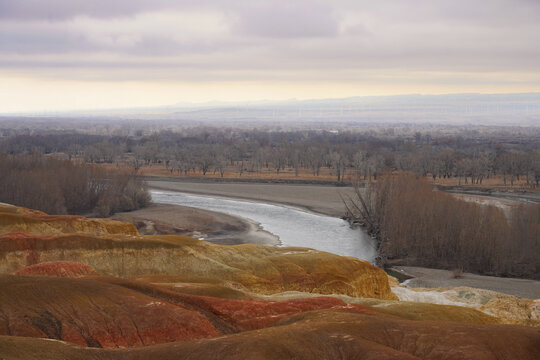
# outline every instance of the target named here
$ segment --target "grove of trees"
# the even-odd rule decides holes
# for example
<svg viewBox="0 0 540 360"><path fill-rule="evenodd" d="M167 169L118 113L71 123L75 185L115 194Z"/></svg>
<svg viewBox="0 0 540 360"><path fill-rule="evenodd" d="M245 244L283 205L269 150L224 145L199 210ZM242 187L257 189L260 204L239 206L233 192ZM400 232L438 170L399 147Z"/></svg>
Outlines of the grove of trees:
<svg viewBox="0 0 540 360"><path fill-rule="evenodd" d="M379 257L378 261L382 266L394 263L449 269L457 268L466 271L492 275L526 277L540 279L540 204L525 204L514 207L506 212L495 206L482 205L457 199L450 194L436 190L422 177L415 174L402 172L397 174L386 174L375 183L371 183L365 190L356 186L356 195L346 200L350 220L361 223L377 241Z"/></svg>
<svg viewBox="0 0 540 360"><path fill-rule="evenodd" d="M36 209L52 214L90 214L94 216L106 217L116 212L133 210L146 206L151 200L144 184L130 172L119 170L110 170L90 164L76 163L66 160L60 160L37 154L27 155L10 155L0 154L0 202Z"/></svg>
<svg viewBox="0 0 540 360"><path fill-rule="evenodd" d="M330 132L322 130L297 130L275 131L210 127L192 127L176 131L160 130L147 135L142 134L126 136L77 134L69 133L18 135L0 138L0 152L11 154L39 153L44 154L62 153L66 158L83 160L88 163L103 163L127 165L136 171L144 167L163 167L170 175L199 176L223 176L228 173L240 178L246 174L274 174L277 178L286 171L300 177L322 178L322 174L328 174L334 182L341 183L360 177L364 180L376 179L380 174L388 170L406 171L439 180L452 179L459 185L480 184L497 175L508 187L520 182L531 189L540 186L540 135L534 127L529 131L516 131L512 129L504 129L494 132L464 129L443 130L435 128L424 132L396 131L392 128L375 130Z"/></svg>

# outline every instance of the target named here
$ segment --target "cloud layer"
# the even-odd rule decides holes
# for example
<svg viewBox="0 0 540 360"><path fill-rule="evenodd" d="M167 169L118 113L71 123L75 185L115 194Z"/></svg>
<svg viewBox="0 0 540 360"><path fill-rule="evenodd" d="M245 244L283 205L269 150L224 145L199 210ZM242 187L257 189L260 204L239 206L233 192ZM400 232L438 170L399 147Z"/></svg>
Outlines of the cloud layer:
<svg viewBox="0 0 540 360"><path fill-rule="evenodd" d="M195 82L257 82L262 86L270 82L286 84L291 87L312 82L355 85L365 90L365 84L377 84L391 87L424 91L423 84L456 90L461 83L463 91L492 88L497 93L511 82L513 90L540 90L540 0L489 0L481 1L459 0L452 1L440 0L326 1L310 0L285 1L185 0L48 0L0 0L0 76L59 81L114 81Z"/></svg>

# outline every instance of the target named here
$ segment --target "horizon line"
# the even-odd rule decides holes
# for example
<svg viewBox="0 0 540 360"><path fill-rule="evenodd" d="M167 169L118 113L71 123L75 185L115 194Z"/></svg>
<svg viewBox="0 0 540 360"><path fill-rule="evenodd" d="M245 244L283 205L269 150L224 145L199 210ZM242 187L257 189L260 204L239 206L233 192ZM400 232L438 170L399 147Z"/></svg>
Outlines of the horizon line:
<svg viewBox="0 0 540 360"><path fill-rule="evenodd" d="M512 92L490 93L475 92L443 93L432 94L426 93L409 93L386 95L365 95L317 98L307 98L303 99L295 98L288 98L271 100L267 99L227 101L214 99L203 101L184 102L182 101L172 104L125 107L88 108L61 110L44 110L22 111L0 112L0 116L39 116L48 116L44 114L58 115L78 113L105 112L110 111L112 112L145 110L173 108L211 108L219 106L240 106L284 103L289 102L312 102L334 100L366 99L385 98L395 98L411 96L432 97L473 95L480 96L528 95L540 95L540 91L533 91L531 92Z"/></svg>

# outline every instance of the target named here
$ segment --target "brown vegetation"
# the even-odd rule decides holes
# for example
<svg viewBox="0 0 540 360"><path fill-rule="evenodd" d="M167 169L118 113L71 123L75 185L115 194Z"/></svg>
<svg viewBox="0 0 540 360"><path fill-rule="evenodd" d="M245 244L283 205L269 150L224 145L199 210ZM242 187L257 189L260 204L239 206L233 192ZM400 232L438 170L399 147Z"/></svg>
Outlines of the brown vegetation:
<svg viewBox="0 0 540 360"><path fill-rule="evenodd" d="M0 151L12 154L36 152L103 165L127 167L141 174L177 177L240 179L349 183L355 176L369 182L388 170L408 171L429 178L437 184L453 186L495 186L534 189L540 185L540 147L537 128L523 129L507 128L485 129L426 127L422 130L406 125L389 128L373 128L367 127L334 132L321 130L268 130L206 127L178 128L174 131L157 128L152 133L135 131L127 136L66 134L62 132L30 135L19 134L0 139Z"/></svg>
<svg viewBox="0 0 540 360"><path fill-rule="evenodd" d="M137 209L146 205L150 199L143 183L135 177L133 173L126 171L110 170L86 164L78 164L65 160L59 160L38 155L0 155L0 202L37 209L50 213L57 214L73 213L78 214L91 212L98 216L107 216L115 212Z"/></svg>
<svg viewBox="0 0 540 360"><path fill-rule="evenodd" d="M397 262L412 265L451 269L456 268L471 272L498 275L540 278L540 205L522 205L513 209L508 217L500 208L462 201L448 194L436 190L422 177L406 173L389 174L375 184L371 184L366 191L357 187L355 198L347 201L351 220L361 222L378 241L380 260L381 265Z"/></svg>

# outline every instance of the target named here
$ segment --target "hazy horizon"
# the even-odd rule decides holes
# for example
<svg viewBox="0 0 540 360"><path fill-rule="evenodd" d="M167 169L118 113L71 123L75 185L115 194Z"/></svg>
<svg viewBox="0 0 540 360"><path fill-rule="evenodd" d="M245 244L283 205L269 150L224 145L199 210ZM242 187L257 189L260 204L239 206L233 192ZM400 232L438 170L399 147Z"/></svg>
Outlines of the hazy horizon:
<svg viewBox="0 0 540 360"><path fill-rule="evenodd" d="M31 118L86 119L108 119L113 121L123 119L192 122L218 126L222 125L241 124L263 125L275 122L284 124L288 122L297 124L324 123L329 126L333 125L379 123L384 124L413 123L420 124L483 125L536 126L540 125L540 93L498 94L469 94L422 95L417 94L386 96L376 96L301 100L293 99L278 101L265 100L250 102L216 102L194 103L181 102L156 107L130 107L110 109L84 109L68 111L41 111L13 113L0 113L0 121L27 117Z"/></svg>
<svg viewBox="0 0 540 360"><path fill-rule="evenodd" d="M15 116L45 113L58 114L65 114L93 112L138 111L175 108L198 109L245 106L248 107L252 106L254 107L270 105L282 105L296 103L310 103L352 101L360 101L364 103L369 100L373 100L379 104L382 100L396 100L407 101L420 99L424 100L460 98L466 97L477 98L496 97L508 101L505 97L509 97L515 99L521 97L533 97L538 96L538 99L533 99L536 103L530 103L535 106L540 106L540 92L493 93L450 93L432 94L410 93L387 95L374 95L320 98L293 98L271 99L238 100L222 101L215 99L211 99L204 101L181 101L170 103L155 105L148 105L98 108L72 108L53 110L39 109L27 111L23 111L2 112L0 108L0 116Z"/></svg>

